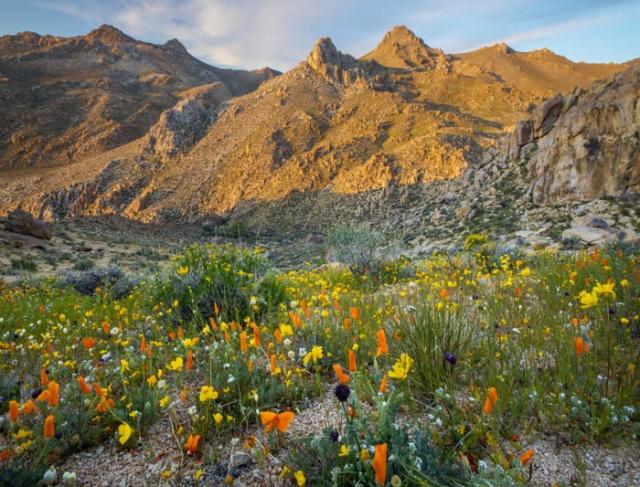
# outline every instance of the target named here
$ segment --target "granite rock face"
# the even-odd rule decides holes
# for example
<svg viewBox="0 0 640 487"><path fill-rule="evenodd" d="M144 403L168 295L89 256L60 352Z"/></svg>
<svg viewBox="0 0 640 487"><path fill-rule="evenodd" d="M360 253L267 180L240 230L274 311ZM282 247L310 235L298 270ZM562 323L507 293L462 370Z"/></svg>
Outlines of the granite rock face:
<svg viewBox="0 0 640 487"><path fill-rule="evenodd" d="M551 204L574 200L590 200L607 197L625 198L635 200L640 192L640 68L632 68L606 81L599 82L587 90L577 89L567 96L557 96L547 101L534 113L532 119L519 123L511 139L511 156L516 159L523 158L523 149L530 143L535 143L535 150L527 152L525 160L531 182L530 192L533 202L541 204Z"/></svg>

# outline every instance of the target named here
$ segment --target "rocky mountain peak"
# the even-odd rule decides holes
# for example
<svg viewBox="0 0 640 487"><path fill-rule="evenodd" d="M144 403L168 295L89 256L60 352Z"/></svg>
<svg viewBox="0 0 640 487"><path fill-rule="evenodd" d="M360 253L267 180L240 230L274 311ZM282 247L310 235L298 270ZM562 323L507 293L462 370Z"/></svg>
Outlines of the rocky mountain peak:
<svg viewBox="0 0 640 487"><path fill-rule="evenodd" d="M395 26L385 34L382 40L378 46L379 47L386 44L393 44L408 45L412 44L426 48L429 48L420 37L419 37L412 31L404 25Z"/></svg>
<svg viewBox="0 0 640 487"><path fill-rule="evenodd" d="M113 26L106 24L102 24L99 28L95 29L86 36L91 39L97 39L101 41L106 44L133 42L135 40L128 36L123 32L117 28Z"/></svg>
<svg viewBox="0 0 640 487"><path fill-rule="evenodd" d="M186 48L178 39L174 38L169 40L165 43L163 47L179 52L183 53L188 54L188 52Z"/></svg>
<svg viewBox="0 0 640 487"><path fill-rule="evenodd" d="M306 60L307 64L314 70L318 70L321 66L326 64L339 65L341 61L341 54L336 47L330 37L323 37L317 40Z"/></svg>
<svg viewBox="0 0 640 487"><path fill-rule="evenodd" d="M314 71L328 81L348 84L364 74L358 65L358 61L350 55L344 54L338 50L332 40L328 37L323 37L318 40L309 54L306 59L306 64Z"/></svg>
<svg viewBox="0 0 640 487"><path fill-rule="evenodd" d="M396 26L386 33L381 41L374 50L361 58L367 60L372 60L385 67L404 69L421 68L449 68L449 64L447 56L439 49L434 49L430 47L418 36L405 26Z"/></svg>

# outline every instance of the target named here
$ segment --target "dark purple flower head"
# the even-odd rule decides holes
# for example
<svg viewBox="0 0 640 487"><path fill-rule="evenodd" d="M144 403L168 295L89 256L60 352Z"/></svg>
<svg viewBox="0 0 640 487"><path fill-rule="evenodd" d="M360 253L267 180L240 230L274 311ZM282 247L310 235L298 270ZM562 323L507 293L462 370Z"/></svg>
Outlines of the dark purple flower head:
<svg viewBox="0 0 640 487"><path fill-rule="evenodd" d="M333 442L335 443L336 442L339 440L339 432L336 430L334 429L330 431L329 435L329 439Z"/></svg>
<svg viewBox="0 0 640 487"><path fill-rule="evenodd" d="M348 398L350 394L350 388L345 384L338 384L335 389L335 392L334 390L336 396L339 401L343 402L347 401Z"/></svg>
<svg viewBox="0 0 640 487"><path fill-rule="evenodd" d="M35 399L42 393L43 389L41 388L37 388L33 390L32 389L31 396L34 400Z"/></svg>
<svg viewBox="0 0 640 487"><path fill-rule="evenodd" d="M452 366L455 366L457 362L457 358L456 355L450 352L446 352L444 355L445 360Z"/></svg>

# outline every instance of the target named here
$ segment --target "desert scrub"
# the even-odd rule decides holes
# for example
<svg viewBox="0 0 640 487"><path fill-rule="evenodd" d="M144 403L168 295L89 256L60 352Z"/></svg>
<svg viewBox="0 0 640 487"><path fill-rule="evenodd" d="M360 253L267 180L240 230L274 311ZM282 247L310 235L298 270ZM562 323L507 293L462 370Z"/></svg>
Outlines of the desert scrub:
<svg viewBox="0 0 640 487"><path fill-rule="evenodd" d="M399 256L401 247L399 242L394 240L388 241L379 233L371 230L365 226L339 226L331 230L326 238L327 256L330 261L339 262L349 267L353 274L359 276L366 276L374 280L378 279L386 263L395 259Z"/></svg>
<svg viewBox="0 0 640 487"><path fill-rule="evenodd" d="M86 295L94 294L98 290L105 291L113 297L118 298L124 297L132 291L137 282L131 277L127 275L119 268L112 266L105 268L99 268L83 271L65 271L60 273L56 278L57 284L61 286L68 286L73 288L80 293Z"/></svg>
<svg viewBox="0 0 640 487"><path fill-rule="evenodd" d="M177 322L187 320L202 323L214 315L225 320L233 319L240 321L248 317L261 316L286 298L286 290L272 275L266 276L271 265L258 248L250 250L232 246L194 245L187 248L175 258L171 267L154 282L155 290L153 300L169 303L173 303L174 315Z"/></svg>
<svg viewBox="0 0 640 487"><path fill-rule="evenodd" d="M31 259L19 258L15 258L10 260L12 269L18 271L37 272L37 266L35 262Z"/></svg>

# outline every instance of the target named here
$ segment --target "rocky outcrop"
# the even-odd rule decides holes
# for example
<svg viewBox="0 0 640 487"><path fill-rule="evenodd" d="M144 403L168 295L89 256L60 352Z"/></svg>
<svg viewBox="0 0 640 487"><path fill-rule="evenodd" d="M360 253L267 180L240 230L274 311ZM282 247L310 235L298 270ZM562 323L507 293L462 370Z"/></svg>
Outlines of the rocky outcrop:
<svg viewBox="0 0 640 487"><path fill-rule="evenodd" d="M331 82L336 82L344 84L350 84L359 79L363 79L366 75L365 71L355 58L339 51L329 37L323 37L317 41L307 58L306 63L310 68L324 79Z"/></svg>
<svg viewBox="0 0 640 487"><path fill-rule="evenodd" d="M149 131L145 137L146 147L146 152L154 154L164 161L168 161L179 154L183 153L200 140L215 117L218 109L222 103L230 99L231 95L227 88L220 82L215 82L188 91L183 99L173 107L163 112L158 121Z"/></svg>
<svg viewBox="0 0 640 487"><path fill-rule="evenodd" d="M52 233L49 225L43 221L36 218L30 213L21 209L17 209L9 213L4 223L5 229L10 232L36 237L40 239L49 240L52 238Z"/></svg>
<svg viewBox="0 0 640 487"><path fill-rule="evenodd" d="M551 204L572 200L589 200L607 197L622 197L636 199L640 193L640 68L632 68L606 81L598 82L588 90L576 89L567 96L558 95L544 102L534 113L531 119L518 123L511 137L509 151L512 160L526 164L531 183L529 192L533 201L539 204Z"/></svg>

